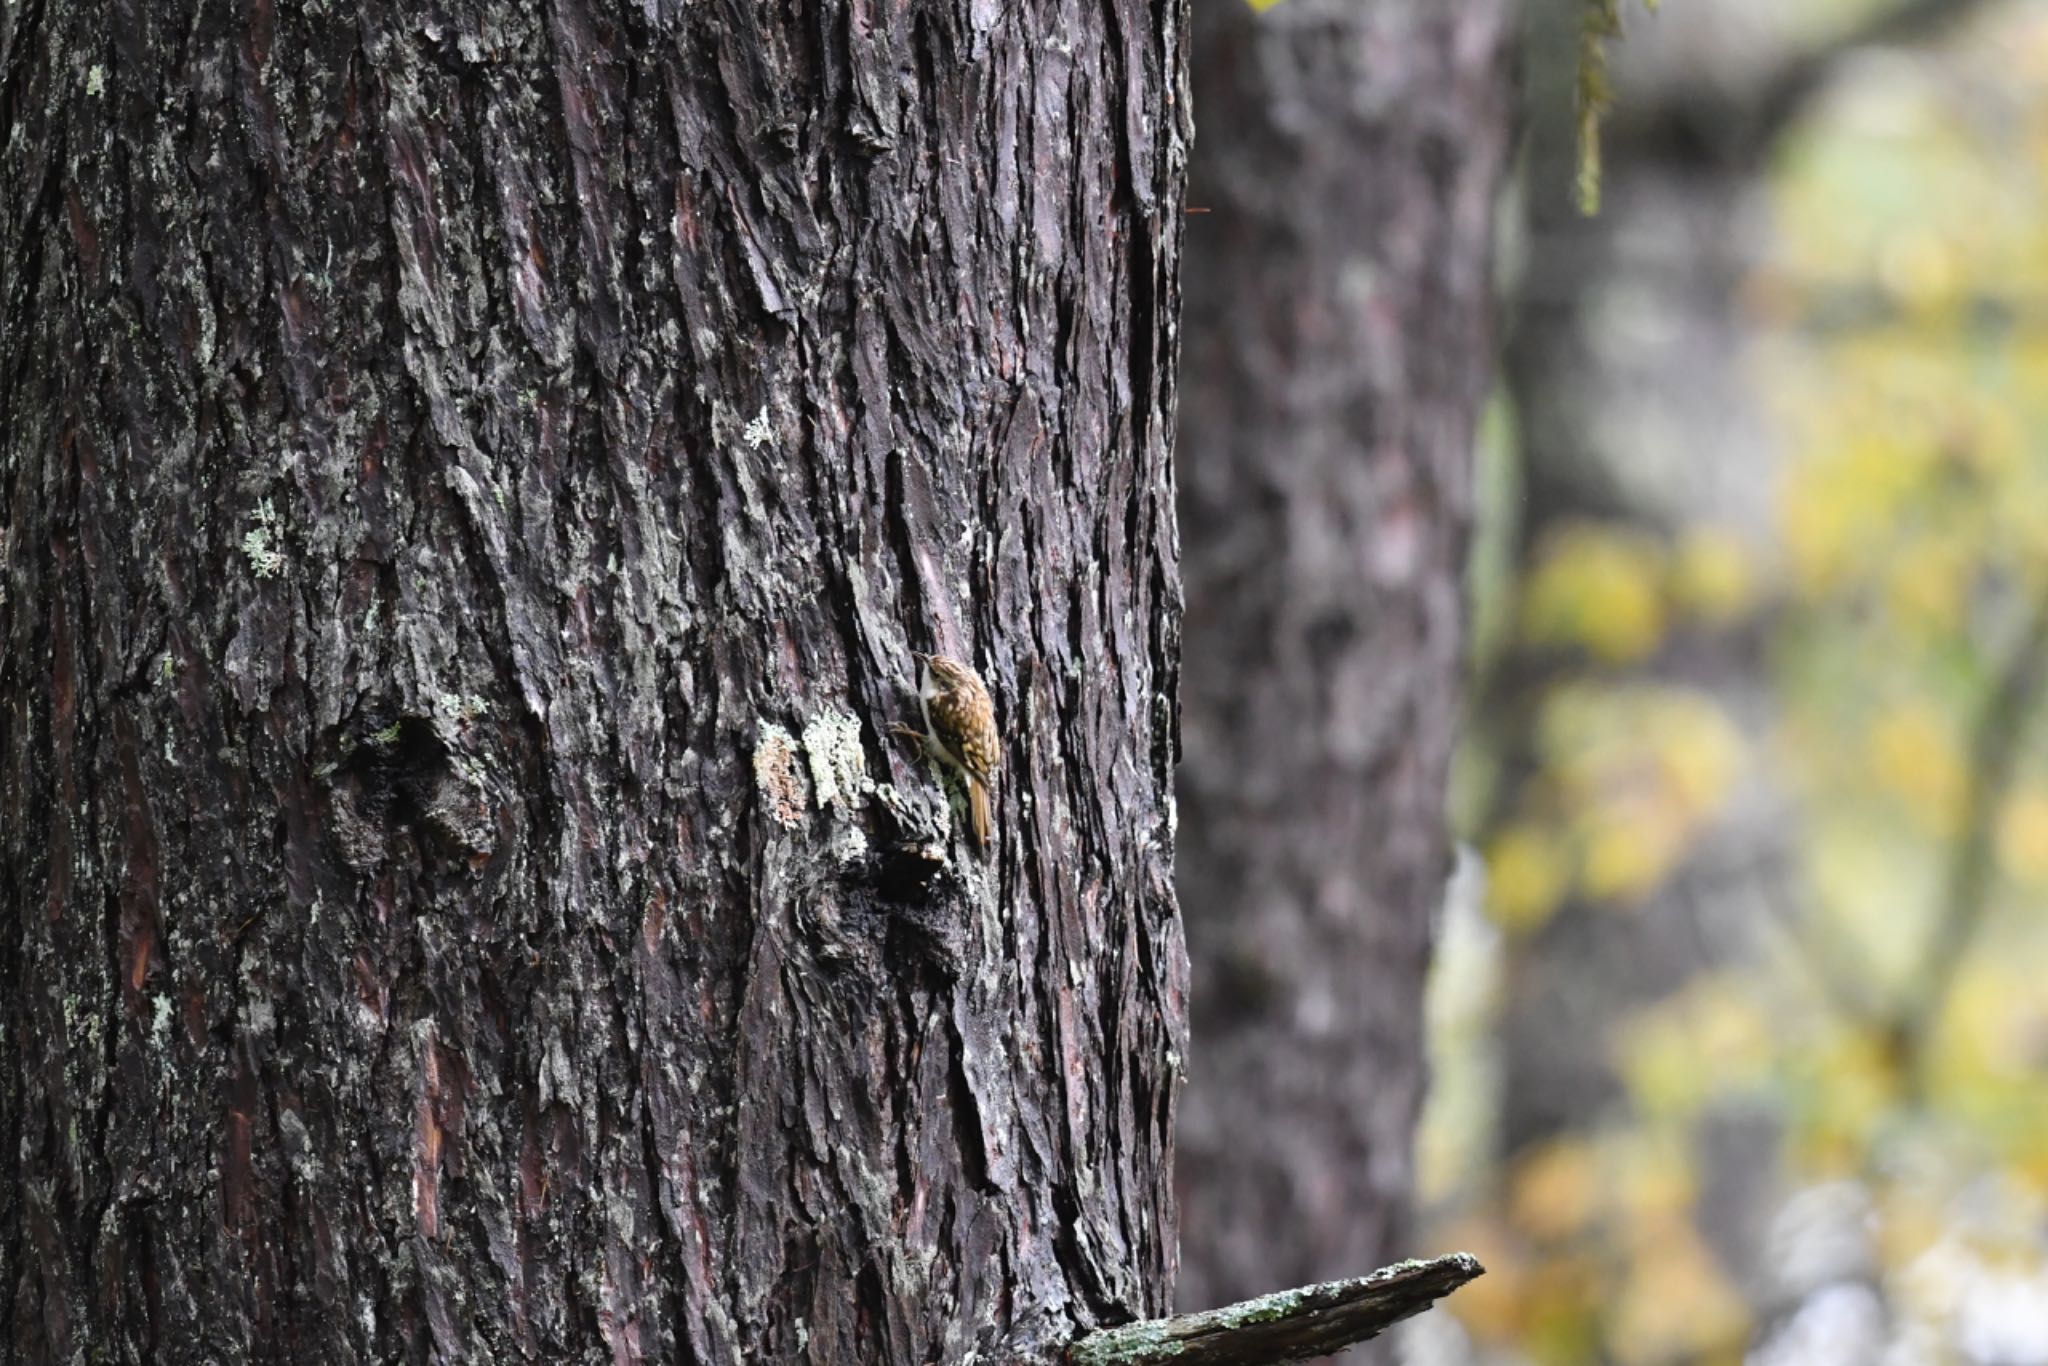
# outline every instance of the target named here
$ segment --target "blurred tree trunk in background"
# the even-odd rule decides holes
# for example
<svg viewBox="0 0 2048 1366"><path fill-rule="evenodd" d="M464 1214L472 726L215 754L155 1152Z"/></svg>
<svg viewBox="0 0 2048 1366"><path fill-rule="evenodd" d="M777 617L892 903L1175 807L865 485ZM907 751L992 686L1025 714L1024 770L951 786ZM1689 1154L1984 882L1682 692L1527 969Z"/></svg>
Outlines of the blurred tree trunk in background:
<svg viewBox="0 0 2048 1366"><path fill-rule="evenodd" d="M1193 172L1180 456L1188 613L1179 883L1194 967L1194 1075L1179 1131L1184 1270L1177 1303L1193 1309L1304 1279L1357 1272L1406 1249L1412 1176L1411 1141L1424 1081L1422 1002L1432 923L1450 863L1444 800L1463 656L1461 584L1475 420L1491 383L1492 220L1511 135L1509 59L1515 7L1505 0L1290 0L1263 14L1228 0L1196 7L1194 69L1201 133Z"/></svg>
<svg viewBox="0 0 2048 1366"><path fill-rule="evenodd" d="M1164 1310L1173 1268L1170 1156L1186 987L1169 861L1179 593L1168 459L1187 121L1177 0L951 6L475 4L448 8L10 5L0 17L0 1085L0 1355L11 1361L1006 1361L1042 1360L1077 1327ZM970 855L934 775L882 732L910 715L910 648L943 647L980 664L1006 732L996 847Z"/></svg>

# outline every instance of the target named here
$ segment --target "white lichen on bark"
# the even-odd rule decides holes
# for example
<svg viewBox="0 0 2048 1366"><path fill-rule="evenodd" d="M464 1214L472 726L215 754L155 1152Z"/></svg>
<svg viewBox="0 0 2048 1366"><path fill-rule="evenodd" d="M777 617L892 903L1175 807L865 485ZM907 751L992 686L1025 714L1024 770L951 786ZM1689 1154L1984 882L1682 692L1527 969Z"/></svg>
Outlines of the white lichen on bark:
<svg viewBox="0 0 2048 1366"><path fill-rule="evenodd" d="M850 810L859 808L866 793L872 790L873 785L867 774L859 720L849 715L828 710L816 714L805 727L802 738L818 807L825 810L842 801Z"/></svg>

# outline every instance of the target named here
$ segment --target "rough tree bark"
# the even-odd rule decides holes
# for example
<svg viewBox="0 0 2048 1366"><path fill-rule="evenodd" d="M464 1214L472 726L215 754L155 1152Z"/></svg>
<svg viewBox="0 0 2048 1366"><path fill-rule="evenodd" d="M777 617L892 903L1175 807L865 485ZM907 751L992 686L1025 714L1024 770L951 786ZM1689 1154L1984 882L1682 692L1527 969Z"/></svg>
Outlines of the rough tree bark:
<svg viewBox="0 0 2048 1366"><path fill-rule="evenodd" d="M1181 0L871 5L862 0L296 6L22 0L0 8L0 1018L0 1323L9 1360L1033 1361L1083 1326L1163 1311L1174 1261L1170 1153L1184 1004L1169 820L1179 596L1168 458L1184 155ZM1007 732L996 848L973 857L948 787L885 730L912 715L909 650L941 646L980 664Z"/></svg>
<svg viewBox="0 0 2048 1366"><path fill-rule="evenodd" d="M1462 565L1473 427L1490 379L1491 216L1510 138L1509 49L1516 9L1506 0L1292 0L1260 16L1234 4L1197 6L1193 81L1204 134L1194 164L1188 278L1181 459L1189 616L1179 884L1195 971L1193 1069L1180 1135L1184 1307L1198 1307L1294 1280L1352 1272L1401 1251L1411 1188L1411 1138L1424 1078L1421 1002L1432 918L1449 866L1443 792L1458 698Z"/></svg>

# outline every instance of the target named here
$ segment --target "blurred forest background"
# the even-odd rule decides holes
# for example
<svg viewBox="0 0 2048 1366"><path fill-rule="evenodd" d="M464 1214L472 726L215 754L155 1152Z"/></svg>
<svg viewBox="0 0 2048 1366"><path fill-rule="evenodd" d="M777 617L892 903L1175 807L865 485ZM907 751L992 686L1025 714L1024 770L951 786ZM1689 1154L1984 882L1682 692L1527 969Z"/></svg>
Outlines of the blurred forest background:
<svg viewBox="0 0 2048 1366"><path fill-rule="evenodd" d="M1587 4L1531 0L1522 13L1522 142L1497 223L1499 369L1473 472L1465 708L1449 797L1463 853L1440 914L1428 1009L1429 1085L1414 1156L1414 1208L1380 1230L1404 1252L1475 1251L1490 1273L1407 1333L1387 1358L1428 1366L1582 1363L2048 1363L2048 920L2048 536L2048 0L1666 0L1655 15L1625 5L1598 217L1577 212L1574 90ZM1197 981L1191 1165L1183 1173L1192 1285L1222 1293L1201 1183L1214 1159L1201 1091L1230 1032L1201 994L1245 990L1243 957L1205 948L1201 888L1186 889ZM1182 438L1189 516L1189 765L1203 783L1202 374L1204 235L1228 228L1190 219L1190 375ZM1232 21L1256 27L1318 0L1284 0ZM1206 141L1216 132L1198 44L1196 93ZM1199 791L1184 844L1206 849ZM1285 1147L1288 1115L1261 1116Z"/></svg>
<svg viewBox="0 0 2048 1366"><path fill-rule="evenodd" d="M1436 1239L1476 1250L1493 1273L1456 1302L1477 1361L2048 1362L2048 946L2037 908L2048 889L2048 771L2038 730L2048 609L2048 6L2037 3L1878 5L1673 0L1619 45L1603 214L1588 222L1570 204L1572 16L1535 16L1528 53L1529 145L1506 237L1505 384L1483 454L1473 695L1454 799L1458 829L1484 855L1484 897L1451 907L1434 989L1435 1084L1420 1150L1421 1198Z"/></svg>

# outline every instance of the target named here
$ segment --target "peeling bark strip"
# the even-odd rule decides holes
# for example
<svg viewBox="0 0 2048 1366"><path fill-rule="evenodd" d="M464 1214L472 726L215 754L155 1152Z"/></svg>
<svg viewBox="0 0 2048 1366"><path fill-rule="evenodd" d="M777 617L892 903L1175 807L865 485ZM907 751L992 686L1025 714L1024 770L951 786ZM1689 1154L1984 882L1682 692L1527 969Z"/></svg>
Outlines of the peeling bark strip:
<svg viewBox="0 0 2048 1366"><path fill-rule="evenodd" d="M0 1161L0 1355L10 1360L888 1362L1031 1360L1096 1323L1164 1312L1175 1243L1168 1163L1186 988L1170 875L1178 577L1168 461L1184 153L1182 0L759 3L246 5L15 0L0 19ZM1004 732L1002 844L977 861L938 776L882 735L913 715L912 648L972 658L992 687Z"/></svg>
<svg viewBox="0 0 2048 1366"><path fill-rule="evenodd" d="M1127 1325L1090 1334L1074 1346L1069 1355L1071 1366L1250 1366L1302 1361L1370 1340L1394 1324L1424 1311L1440 1299L1484 1272L1470 1254L1460 1253L1430 1260L1398 1263L1363 1277L1308 1286L1255 1298L1217 1310Z"/></svg>

